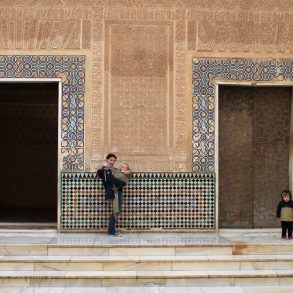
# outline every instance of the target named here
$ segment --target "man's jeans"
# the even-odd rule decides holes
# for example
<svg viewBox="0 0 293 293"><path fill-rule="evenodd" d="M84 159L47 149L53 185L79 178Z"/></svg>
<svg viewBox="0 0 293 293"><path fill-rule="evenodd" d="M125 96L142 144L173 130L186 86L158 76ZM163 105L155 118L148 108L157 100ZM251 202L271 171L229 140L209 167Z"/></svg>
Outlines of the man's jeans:
<svg viewBox="0 0 293 293"><path fill-rule="evenodd" d="M108 229L108 234L113 235L116 233L116 221L113 211L113 202L112 204L112 212L109 220ZM118 191L118 200L120 214L122 211L122 192Z"/></svg>

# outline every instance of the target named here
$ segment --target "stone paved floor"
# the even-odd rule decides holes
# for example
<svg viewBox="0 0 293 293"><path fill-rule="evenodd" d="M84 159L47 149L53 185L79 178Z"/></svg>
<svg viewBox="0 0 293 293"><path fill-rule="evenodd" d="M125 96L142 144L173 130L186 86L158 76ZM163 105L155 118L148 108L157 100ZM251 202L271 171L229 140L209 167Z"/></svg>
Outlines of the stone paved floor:
<svg viewBox="0 0 293 293"><path fill-rule="evenodd" d="M277 287L271 286L235 286L231 287L227 286L218 287L213 287L143 287L145 288L137 287L119 287L121 288L114 287L110 288L78 287L56 287L28 288L12 287L0 288L0 293L292 293L292 286L281 286Z"/></svg>
<svg viewBox="0 0 293 293"><path fill-rule="evenodd" d="M8 230L2 229L0 232L0 244L66 244L71 245L78 244L107 245L111 244L140 245L145 245L150 244L163 246L197 244L212 244L225 245L240 242L250 244L256 243L269 244L287 243L292 245L293 241L282 241L280 238L280 229L257 229L253 230L239 229L224 229L219 231L219 233L160 233L124 233L122 237L120 238L109 236L105 233L57 233L56 230Z"/></svg>
<svg viewBox="0 0 293 293"><path fill-rule="evenodd" d="M210 244L225 245L239 242L249 244L259 243L266 244L284 244L293 245L293 241L282 241L280 238L280 229L259 229L251 230L224 229L217 233L126 233L120 238L116 238L103 233L62 233L58 234L55 230L0 230L0 244L40 244L95 245L113 245L117 244L130 245L154 245L163 246L197 244ZM103 288L81 287L4 287L0 288L0 293L149 293L211 293L209 292L222 293L238 292L245 293L275 293L279 292L286 293L293 292L293 286L237 286L231 287L227 286L213 287L119 287Z"/></svg>

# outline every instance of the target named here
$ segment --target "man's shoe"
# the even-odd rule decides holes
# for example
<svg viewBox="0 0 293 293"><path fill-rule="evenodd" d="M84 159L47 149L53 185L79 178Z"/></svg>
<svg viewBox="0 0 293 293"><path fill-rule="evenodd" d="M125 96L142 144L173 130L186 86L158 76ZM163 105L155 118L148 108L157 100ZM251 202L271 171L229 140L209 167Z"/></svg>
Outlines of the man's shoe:
<svg viewBox="0 0 293 293"><path fill-rule="evenodd" d="M286 240L287 238L283 236L282 235L281 240Z"/></svg>
<svg viewBox="0 0 293 293"><path fill-rule="evenodd" d="M108 234L111 236L118 237L122 237L122 234L118 232L114 233L116 234Z"/></svg>
<svg viewBox="0 0 293 293"><path fill-rule="evenodd" d="M289 239L287 240L293 240L293 237L291 236L287 238Z"/></svg>

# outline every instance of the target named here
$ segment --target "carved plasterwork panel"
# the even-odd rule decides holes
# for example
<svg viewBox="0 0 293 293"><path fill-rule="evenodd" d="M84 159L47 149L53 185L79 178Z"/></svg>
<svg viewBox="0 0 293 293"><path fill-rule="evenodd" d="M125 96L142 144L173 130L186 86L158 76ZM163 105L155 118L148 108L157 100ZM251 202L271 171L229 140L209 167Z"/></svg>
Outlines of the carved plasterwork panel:
<svg viewBox="0 0 293 293"><path fill-rule="evenodd" d="M293 5L292 1L288 0L277 1L273 0L232 0L211 0L207 1L199 0L150 0L147 1L143 0L85 0L81 1L77 0L28 0L24 1L20 0L1 0L2 5L11 5L11 4L28 7L34 5L38 7L51 7L56 3L60 6L66 7L73 5L79 8L83 6L87 7L91 5L116 7L121 6L125 6L126 8L133 7L138 10L138 7L147 8L158 8L162 9L178 7L204 9L216 10L217 9L225 10L248 9L254 11L264 11L281 10L286 11L292 9ZM77 9L76 13L80 12Z"/></svg>
<svg viewBox="0 0 293 293"><path fill-rule="evenodd" d="M166 76L168 63L170 59L169 53L170 47L168 43L171 37L168 24L159 23L155 24L149 23L116 23L118 24L113 23L109 25L110 60L110 64L109 64L111 76L117 76L162 77Z"/></svg>
<svg viewBox="0 0 293 293"><path fill-rule="evenodd" d="M92 86L92 98L91 102L92 112L92 137L91 142L92 156L99 154L103 153L104 135L104 120L103 116L104 114L102 105L104 101L104 73L105 75L104 66L104 47L105 47L103 38L104 34L104 22L102 17L104 9L100 8L94 13L93 28L92 57L92 74L91 78ZM92 168L96 168L96 163L94 163ZM90 158L92 161L92 157Z"/></svg>
<svg viewBox="0 0 293 293"><path fill-rule="evenodd" d="M187 15L188 49L200 52L239 52L271 53L293 53L292 24L292 18L293 14L289 12L279 11L272 12L245 10L213 11L189 9Z"/></svg>
<svg viewBox="0 0 293 293"><path fill-rule="evenodd" d="M92 27L92 10L85 7L81 9L63 7L45 8L35 6L29 7L21 7L9 8L5 6L0 8L0 34L1 38L0 45L0 49L39 49L43 50L54 49L90 49L92 40L91 25Z"/></svg>
<svg viewBox="0 0 293 293"><path fill-rule="evenodd" d="M173 26L171 22L143 22L107 21L106 26L106 81L105 88L106 92L105 101L105 137L106 149L116 152L122 159L126 158L134 164L136 170L153 171L151 170L170 171L180 168L186 170L185 135L184 123L185 119L185 92L178 92L175 103L173 87L173 73L174 69L173 60ZM185 78L178 74L179 79L184 87ZM179 45L175 50L184 56ZM182 32L176 30L176 36L180 37ZM181 69L181 64L179 59L178 69ZM180 135L176 136L179 127ZM174 107L177 101L176 108L176 113ZM178 152L174 153L177 148Z"/></svg>
<svg viewBox="0 0 293 293"><path fill-rule="evenodd" d="M137 156L138 154L145 155L168 155L168 146L172 141L170 143L170 135L168 135L169 125L169 120L168 101L166 95L166 79L153 77L145 78L131 77L127 78L119 77L113 77L111 90L110 123L111 127L109 133L109 145L111 149L124 154Z"/></svg>
<svg viewBox="0 0 293 293"><path fill-rule="evenodd" d="M129 155L168 155L168 145L172 143L172 135L169 134L170 128L170 116L173 109L173 102L169 100L168 93L168 89L170 85L167 68L169 59L169 42L170 34L168 25L158 24L112 24L108 26L110 51L108 60L109 72L109 89L108 114L109 120L106 132L109 148L120 154Z"/></svg>

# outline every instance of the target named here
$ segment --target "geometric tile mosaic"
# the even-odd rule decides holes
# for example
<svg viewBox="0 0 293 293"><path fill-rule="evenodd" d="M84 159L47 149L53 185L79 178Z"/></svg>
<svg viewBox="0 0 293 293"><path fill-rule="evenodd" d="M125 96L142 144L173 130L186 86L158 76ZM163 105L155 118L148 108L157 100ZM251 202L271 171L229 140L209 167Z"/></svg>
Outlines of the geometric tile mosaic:
<svg viewBox="0 0 293 293"><path fill-rule="evenodd" d="M194 58L192 66L192 94L193 98L192 103L192 127L193 171L202 173L215 172L215 82L222 81L293 81L293 61L288 59L255 59L233 58L211 58L207 59L203 58Z"/></svg>
<svg viewBox="0 0 293 293"><path fill-rule="evenodd" d="M62 82L61 122L61 127L60 131L61 135L60 142L61 156L61 169L71 171L80 171L84 170L84 105L85 83L85 56L33 56L29 55L21 56L12 56L4 55L0 57L0 78L29 78L60 78Z"/></svg>
<svg viewBox="0 0 293 293"><path fill-rule="evenodd" d="M215 179L213 174L179 173L135 173L128 185L123 191L123 210L118 225L121 230L142 231L171 231L216 230L215 215ZM106 231L110 212L110 208L105 199L104 190L100 179L96 177L96 173L74 172L61 172L61 181L60 226L60 231L84 231L89 230Z"/></svg>

